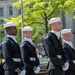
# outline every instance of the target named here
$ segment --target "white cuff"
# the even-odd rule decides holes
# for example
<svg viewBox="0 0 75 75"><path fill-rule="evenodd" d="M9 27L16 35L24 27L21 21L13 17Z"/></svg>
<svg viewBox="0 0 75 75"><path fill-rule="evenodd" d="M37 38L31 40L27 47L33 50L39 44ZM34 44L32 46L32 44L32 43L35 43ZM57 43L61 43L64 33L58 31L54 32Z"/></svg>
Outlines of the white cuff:
<svg viewBox="0 0 75 75"><path fill-rule="evenodd" d="M20 69L18 68L14 71L16 72Z"/></svg>
<svg viewBox="0 0 75 75"><path fill-rule="evenodd" d="M25 69L24 71L23 69L19 75L25 75L26 73Z"/></svg>

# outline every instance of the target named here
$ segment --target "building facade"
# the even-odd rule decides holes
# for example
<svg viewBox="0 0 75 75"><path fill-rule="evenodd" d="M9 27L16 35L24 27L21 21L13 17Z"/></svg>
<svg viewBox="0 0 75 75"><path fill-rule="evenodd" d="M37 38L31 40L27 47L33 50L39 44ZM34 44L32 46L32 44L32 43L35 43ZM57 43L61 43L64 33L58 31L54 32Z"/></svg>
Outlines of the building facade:
<svg viewBox="0 0 75 75"><path fill-rule="evenodd" d="M19 10L14 7L12 7L12 4L17 1L19 0L0 0L0 24L4 24L5 23L3 19L4 18L10 19L10 18L19 16L21 14L21 10Z"/></svg>

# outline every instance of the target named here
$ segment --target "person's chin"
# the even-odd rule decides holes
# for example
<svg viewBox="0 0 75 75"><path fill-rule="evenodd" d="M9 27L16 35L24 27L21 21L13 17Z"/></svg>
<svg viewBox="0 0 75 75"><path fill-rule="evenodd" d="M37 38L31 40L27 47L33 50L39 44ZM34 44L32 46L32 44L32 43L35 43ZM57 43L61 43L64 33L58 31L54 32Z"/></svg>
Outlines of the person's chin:
<svg viewBox="0 0 75 75"><path fill-rule="evenodd" d="M14 34L15 37L17 34Z"/></svg>

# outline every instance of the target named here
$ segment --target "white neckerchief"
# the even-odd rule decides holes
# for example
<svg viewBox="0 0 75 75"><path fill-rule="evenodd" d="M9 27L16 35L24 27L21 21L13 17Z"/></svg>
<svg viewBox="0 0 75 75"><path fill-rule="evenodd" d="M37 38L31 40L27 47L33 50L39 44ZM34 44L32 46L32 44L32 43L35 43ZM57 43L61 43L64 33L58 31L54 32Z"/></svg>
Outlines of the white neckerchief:
<svg viewBox="0 0 75 75"><path fill-rule="evenodd" d="M72 42L64 40L63 39L63 43L67 43L71 48L74 48L73 44L72 43Z"/></svg>
<svg viewBox="0 0 75 75"><path fill-rule="evenodd" d="M53 32L58 38L59 40L60 36L60 32L59 32L52 30L50 31Z"/></svg>
<svg viewBox="0 0 75 75"><path fill-rule="evenodd" d="M17 43L17 41L15 37L16 36L11 35L7 35L6 37L10 37L11 38Z"/></svg>
<svg viewBox="0 0 75 75"><path fill-rule="evenodd" d="M35 44L33 43L31 38L25 38L23 39L29 42L33 45Z"/></svg>

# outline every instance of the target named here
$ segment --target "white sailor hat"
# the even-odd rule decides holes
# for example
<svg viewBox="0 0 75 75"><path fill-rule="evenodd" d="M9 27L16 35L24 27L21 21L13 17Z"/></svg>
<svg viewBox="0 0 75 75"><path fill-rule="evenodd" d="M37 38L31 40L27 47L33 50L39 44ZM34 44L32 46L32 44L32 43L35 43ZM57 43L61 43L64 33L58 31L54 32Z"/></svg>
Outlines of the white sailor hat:
<svg viewBox="0 0 75 75"><path fill-rule="evenodd" d="M60 17L56 18L53 18L48 21L48 24L51 24L56 22L61 21Z"/></svg>
<svg viewBox="0 0 75 75"><path fill-rule="evenodd" d="M62 35L67 33L71 32L71 29L63 29L61 32Z"/></svg>
<svg viewBox="0 0 75 75"><path fill-rule="evenodd" d="M16 27L16 24L12 22L6 22L8 23L4 24L4 28L6 28L14 26Z"/></svg>
<svg viewBox="0 0 75 75"><path fill-rule="evenodd" d="M28 26L27 26L23 28L22 27L22 31L32 31L32 28Z"/></svg>

